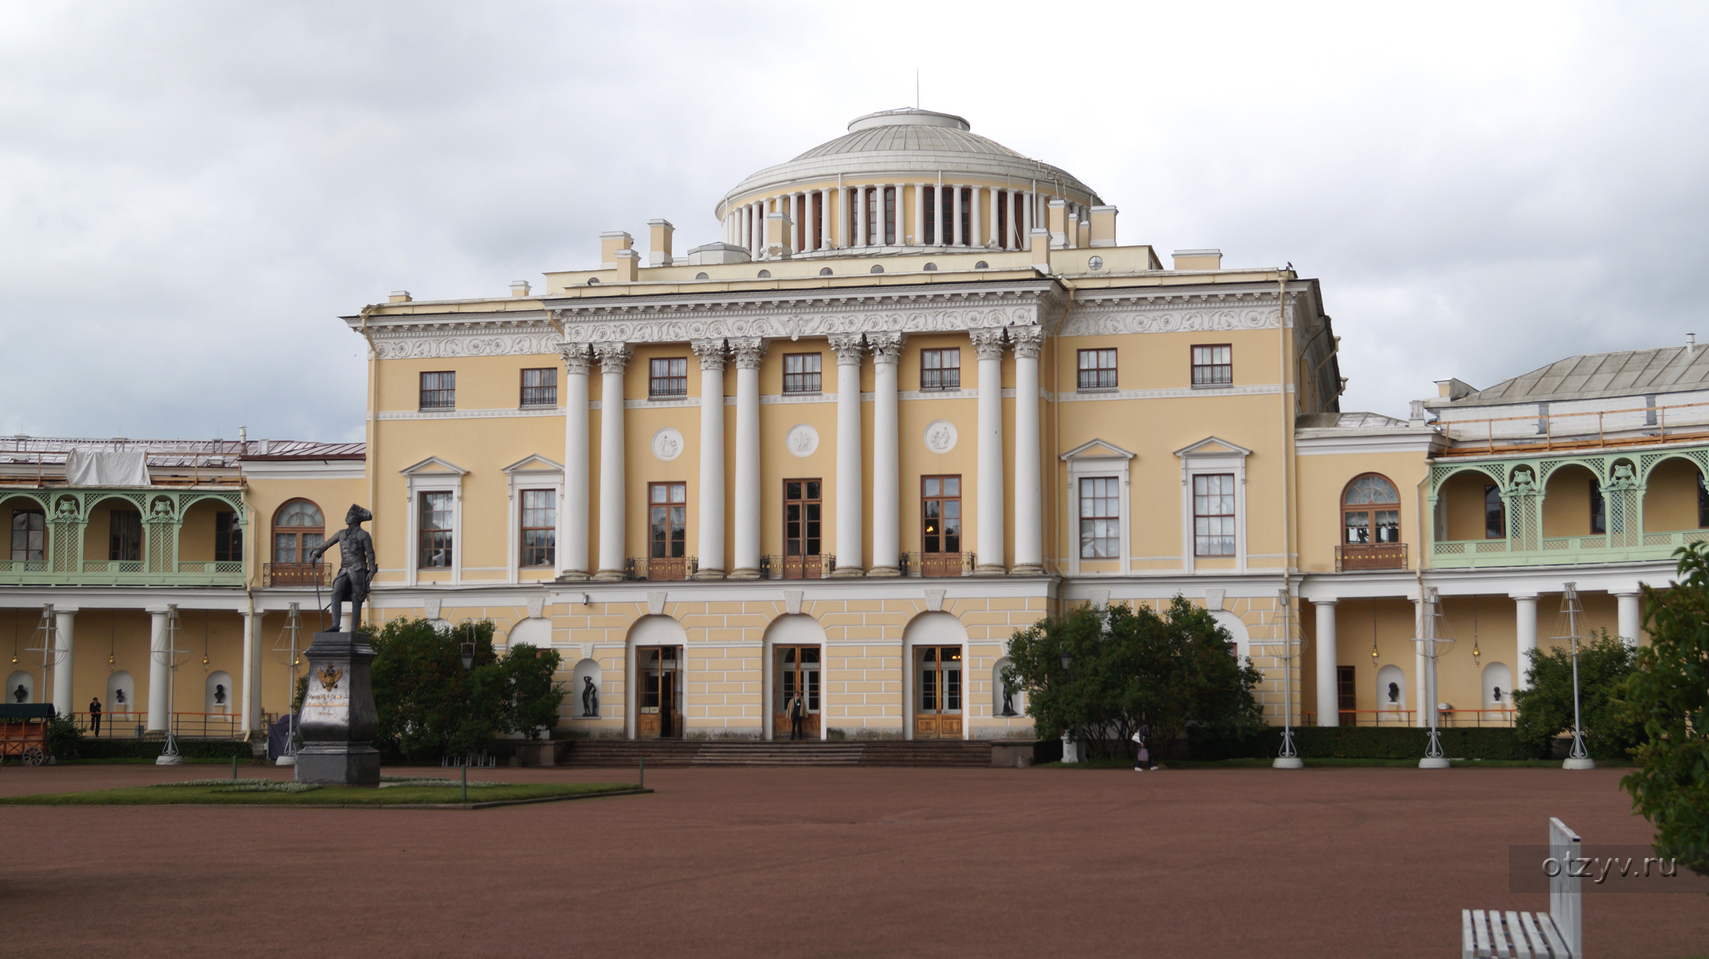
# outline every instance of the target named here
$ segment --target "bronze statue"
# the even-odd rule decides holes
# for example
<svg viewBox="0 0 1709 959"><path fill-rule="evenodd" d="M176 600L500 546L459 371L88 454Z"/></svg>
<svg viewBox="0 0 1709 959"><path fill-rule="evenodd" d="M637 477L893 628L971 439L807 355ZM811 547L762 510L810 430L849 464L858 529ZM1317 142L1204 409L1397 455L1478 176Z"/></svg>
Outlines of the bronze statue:
<svg viewBox="0 0 1709 959"><path fill-rule="evenodd" d="M370 534L361 528L361 523L373 520L373 514L368 510L353 504L345 517L347 526L330 537L312 551L308 562L318 563L325 551L337 542L340 548L341 571L332 586L331 605L334 624L333 632L344 632L342 620L342 603L347 600L352 603L351 632L360 624L362 605L368 594L371 581L377 570L377 562Z"/></svg>

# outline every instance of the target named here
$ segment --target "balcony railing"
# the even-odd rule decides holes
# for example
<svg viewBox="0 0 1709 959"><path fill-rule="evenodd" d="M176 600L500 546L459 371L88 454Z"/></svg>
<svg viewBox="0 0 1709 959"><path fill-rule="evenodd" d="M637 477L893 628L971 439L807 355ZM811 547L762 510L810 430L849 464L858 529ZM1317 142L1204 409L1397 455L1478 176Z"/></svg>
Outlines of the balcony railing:
<svg viewBox="0 0 1709 959"><path fill-rule="evenodd" d="M1338 572L1372 570L1407 569L1407 548L1405 543L1386 543L1382 544L1339 544L1336 549L1336 568Z"/></svg>
<svg viewBox="0 0 1709 959"><path fill-rule="evenodd" d="M1655 405L1609 410L1557 412L1492 418L1443 420L1440 424L1450 443L1443 455L1472 455L1528 451L1553 451L1677 442L1709 436L1709 403Z"/></svg>
<svg viewBox="0 0 1709 959"><path fill-rule="evenodd" d="M1671 559L1675 550L1691 543L1709 542L1709 529L1643 533L1640 546L1609 546L1610 536L1603 534L1541 538L1539 550L1514 550L1507 539L1491 539L1456 541L1439 541L1433 544L1431 566L1439 568L1551 565L1628 561L1663 561Z"/></svg>
<svg viewBox="0 0 1709 959"><path fill-rule="evenodd" d="M333 571L330 564L318 563L313 564L297 563L267 563L262 566L264 587L298 587L329 586L333 577Z"/></svg>
<svg viewBox="0 0 1709 959"><path fill-rule="evenodd" d="M627 559L625 565L625 579L633 581L649 581L656 582L685 580L698 572L698 557L632 557Z"/></svg>
<svg viewBox="0 0 1709 959"><path fill-rule="evenodd" d="M244 565L242 561L176 561L171 571L150 571L146 562L135 560L74 560L75 570L54 570L47 560L22 560L0 559L0 585L87 586L129 585L242 586L245 580Z"/></svg>
<svg viewBox="0 0 1709 959"><path fill-rule="evenodd" d="M972 575L975 568L976 554L971 551L942 553L912 552L904 555L902 564L905 575L913 575L928 578L940 578Z"/></svg>

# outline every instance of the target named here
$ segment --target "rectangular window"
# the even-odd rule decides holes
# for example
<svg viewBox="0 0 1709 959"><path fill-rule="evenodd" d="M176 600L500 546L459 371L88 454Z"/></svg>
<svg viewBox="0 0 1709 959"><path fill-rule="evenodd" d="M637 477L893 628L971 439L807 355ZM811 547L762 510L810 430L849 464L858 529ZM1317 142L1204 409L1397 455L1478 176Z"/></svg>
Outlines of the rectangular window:
<svg viewBox="0 0 1709 959"><path fill-rule="evenodd" d="M1232 345L1206 345L1191 347L1192 363L1192 386L1197 387L1218 387L1232 385Z"/></svg>
<svg viewBox="0 0 1709 959"><path fill-rule="evenodd" d="M1355 667L1337 665L1337 689L1338 711L1344 714L1341 718L1341 725L1348 726L1355 725L1355 718L1357 714Z"/></svg>
<svg viewBox="0 0 1709 959"><path fill-rule="evenodd" d="M687 359L683 357L654 359L650 360L649 396L654 398L687 396Z"/></svg>
<svg viewBox="0 0 1709 959"><path fill-rule="evenodd" d="M1080 514L1080 554L1082 559L1113 559L1119 557L1120 540L1119 517L1119 477L1087 477L1080 480L1079 494Z"/></svg>
<svg viewBox="0 0 1709 959"><path fill-rule="evenodd" d="M960 390L960 372L959 349L926 349L921 351L921 390Z"/></svg>
<svg viewBox="0 0 1709 959"><path fill-rule="evenodd" d="M962 571L961 512L960 476L922 476L922 558L921 571L923 576L960 576Z"/></svg>
<svg viewBox="0 0 1709 959"><path fill-rule="evenodd" d="M44 559L45 539L45 514L43 510L14 509L12 513L10 558L14 560L31 561L40 561Z"/></svg>
<svg viewBox="0 0 1709 959"><path fill-rule="evenodd" d="M784 479L784 579L819 578L821 570L819 563L822 545L822 481L816 478Z"/></svg>
<svg viewBox="0 0 1709 959"><path fill-rule="evenodd" d="M440 409L451 409L455 407L455 372L440 371L420 373L420 410Z"/></svg>
<svg viewBox="0 0 1709 959"><path fill-rule="evenodd" d="M939 216L937 197L939 190L935 187L926 187L925 192L925 214L923 218L924 237L922 241L924 245L932 245L936 243L937 227Z"/></svg>
<svg viewBox="0 0 1709 959"><path fill-rule="evenodd" d="M885 243L893 245L899 242L898 218L899 208L896 188L884 188L883 192L885 217Z"/></svg>
<svg viewBox="0 0 1709 959"><path fill-rule="evenodd" d="M1606 533L1606 511L1604 498L1599 481L1593 478L1590 482L1589 492L1590 520L1590 531L1594 534Z"/></svg>
<svg viewBox="0 0 1709 959"><path fill-rule="evenodd" d="M1506 539L1505 506L1498 487L1491 485L1485 485L1484 492L1486 527L1486 539Z"/></svg>
<svg viewBox="0 0 1709 959"><path fill-rule="evenodd" d="M686 484L678 482L649 483L649 559L684 558L686 546Z"/></svg>
<svg viewBox="0 0 1709 959"><path fill-rule="evenodd" d="M784 354L784 370L783 393L822 393L822 355L818 353Z"/></svg>
<svg viewBox="0 0 1709 959"><path fill-rule="evenodd" d="M135 510L114 510L109 515L110 536L109 549L109 560L122 561L141 561L142 532L141 513Z"/></svg>
<svg viewBox="0 0 1709 959"><path fill-rule="evenodd" d="M242 561L242 528L237 525L235 511L220 511L215 513L215 561Z"/></svg>
<svg viewBox="0 0 1709 959"><path fill-rule="evenodd" d="M1117 387L1116 349L1083 349L1078 351L1078 389L1082 391L1108 389L1113 389Z"/></svg>
<svg viewBox="0 0 1709 959"><path fill-rule="evenodd" d="M521 370L521 383L520 406L525 407L555 407L557 403L557 368L538 368Z"/></svg>
<svg viewBox="0 0 1709 959"><path fill-rule="evenodd" d="M555 508L556 490L523 490L521 494L521 536L522 550L520 561L521 567L552 567L555 561Z"/></svg>
<svg viewBox="0 0 1709 959"><path fill-rule="evenodd" d="M447 568L452 567L453 545L452 512L452 492L421 492L419 499L419 548L418 567L422 569Z"/></svg>
<svg viewBox="0 0 1709 959"><path fill-rule="evenodd" d="M1193 476L1195 555L1202 557L1235 556L1235 478L1233 474L1203 474Z"/></svg>

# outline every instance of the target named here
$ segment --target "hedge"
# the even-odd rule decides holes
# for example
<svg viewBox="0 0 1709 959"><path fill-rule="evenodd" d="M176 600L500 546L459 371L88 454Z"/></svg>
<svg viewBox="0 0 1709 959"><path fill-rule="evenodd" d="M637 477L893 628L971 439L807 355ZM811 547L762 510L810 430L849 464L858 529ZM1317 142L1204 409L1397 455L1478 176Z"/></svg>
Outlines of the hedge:
<svg viewBox="0 0 1709 959"><path fill-rule="evenodd" d="M1405 759L1422 758L1427 746L1428 730L1409 727L1302 727L1294 729L1295 749L1302 758ZM1511 727L1449 728L1439 730L1443 752L1449 758L1496 760L1514 760L1536 758L1518 739ZM1200 760L1273 757L1279 753L1282 729L1273 727L1252 736L1234 738L1195 733L1189 739L1189 758Z"/></svg>
<svg viewBox="0 0 1709 959"><path fill-rule="evenodd" d="M160 756L164 746L163 740L115 740L84 738L77 742L77 759L152 759ZM246 760L252 757L251 744L247 742L223 740L212 741L179 739L177 743L180 757L201 759L237 757Z"/></svg>

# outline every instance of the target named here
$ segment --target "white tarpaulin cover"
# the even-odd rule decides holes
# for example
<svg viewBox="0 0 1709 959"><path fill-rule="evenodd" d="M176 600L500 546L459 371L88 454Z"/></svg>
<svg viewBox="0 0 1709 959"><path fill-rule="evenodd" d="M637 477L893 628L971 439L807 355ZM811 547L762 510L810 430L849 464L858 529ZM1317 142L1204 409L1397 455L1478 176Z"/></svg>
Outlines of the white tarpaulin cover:
<svg viewBox="0 0 1709 959"><path fill-rule="evenodd" d="M65 469L69 486L147 486L151 483L146 462L146 453L141 451L107 451L83 449L73 449L67 453Z"/></svg>

